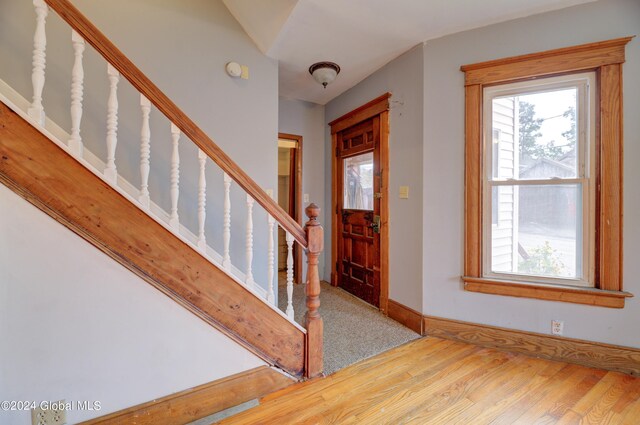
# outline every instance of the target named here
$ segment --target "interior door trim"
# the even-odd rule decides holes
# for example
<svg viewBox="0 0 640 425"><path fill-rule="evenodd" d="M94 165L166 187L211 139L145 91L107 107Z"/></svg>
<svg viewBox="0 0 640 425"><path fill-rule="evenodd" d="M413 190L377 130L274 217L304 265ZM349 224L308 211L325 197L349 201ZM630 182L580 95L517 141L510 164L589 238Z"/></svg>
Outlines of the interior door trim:
<svg viewBox="0 0 640 425"><path fill-rule="evenodd" d="M295 199L292 218L301 225L303 225L302 215L303 205L303 161L303 137L300 135L279 132L277 138L296 141L297 145L295 157L294 175L290 177L294 180L295 193L294 198ZM300 244L294 243L293 255L294 259L294 282L299 283L306 282L306 278L302 274L302 248Z"/></svg>
<svg viewBox="0 0 640 425"><path fill-rule="evenodd" d="M338 209L338 190L336 182L337 163L336 159L337 133L358 123L376 116L380 116L380 164L381 180L380 189L382 196L380 204L380 213L381 217L380 232L380 309L386 315L388 311L389 289L389 228L388 223L389 211L388 207L389 193L389 99L392 94L388 92L380 96L329 123L331 127L332 141L332 216L331 233L332 237L331 252L331 284L337 287L337 276L336 269L338 249L337 245L338 237L338 220L340 220Z"/></svg>

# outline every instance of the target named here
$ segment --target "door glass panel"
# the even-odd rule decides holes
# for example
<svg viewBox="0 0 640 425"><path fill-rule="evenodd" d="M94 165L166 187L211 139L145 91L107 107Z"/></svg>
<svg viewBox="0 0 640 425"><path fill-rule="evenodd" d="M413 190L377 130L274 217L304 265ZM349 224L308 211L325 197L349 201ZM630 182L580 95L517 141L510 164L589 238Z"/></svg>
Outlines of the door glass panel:
<svg viewBox="0 0 640 425"><path fill-rule="evenodd" d="M344 195L344 209L373 210L373 151L363 154L343 159L344 179L344 183L343 187Z"/></svg>

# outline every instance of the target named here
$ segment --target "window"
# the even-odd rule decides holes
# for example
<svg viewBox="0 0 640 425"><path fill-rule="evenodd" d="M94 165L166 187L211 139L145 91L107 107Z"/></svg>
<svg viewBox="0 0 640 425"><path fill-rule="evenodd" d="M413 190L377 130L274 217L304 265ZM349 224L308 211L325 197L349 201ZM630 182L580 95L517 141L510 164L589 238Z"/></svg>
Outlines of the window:
<svg viewBox="0 0 640 425"><path fill-rule="evenodd" d="M466 91L465 260L464 287L469 291L552 300L621 308L629 294L622 291L622 131L621 74L625 45L631 38L619 39L477 64L464 66Z"/></svg>
<svg viewBox="0 0 640 425"><path fill-rule="evenodd" d="M595 73L586 73L494 86L484 88L483 120L485 132L485 175L483 180L484 242L484 276L536 282L593 287L594 255L592 233L595 211L595 162L590 160L594 156L595 110L595 97L591 88L595 86Z"/></svg>
<svg viewBox="0 0 640 425"><path fill-rule="evenodd" d="M374 163L373 152L369 152L362 154L345 158L343 167L344 171L344 196L343 209L373 210L373 173Z"/></svg>

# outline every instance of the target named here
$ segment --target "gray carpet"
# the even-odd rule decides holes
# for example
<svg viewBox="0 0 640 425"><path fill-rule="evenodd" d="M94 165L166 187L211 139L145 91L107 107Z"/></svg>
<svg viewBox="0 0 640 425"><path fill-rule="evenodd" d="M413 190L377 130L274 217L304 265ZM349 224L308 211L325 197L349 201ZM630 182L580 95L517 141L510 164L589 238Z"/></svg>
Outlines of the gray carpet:
<svg viewBox="0 0 640 425"><path fill-rule="evenodd" d="M343 290L322 282L320 312L324 322L324 371L327 376L345 367L420 337L418 334L382 314L379 310ZM302 324L306 308L305 303L304 284L294 286L293 304L295 313L295 320ZM286 307L286 283L281 273L279 277L278 300L279 307L284 311Z"/></svg>

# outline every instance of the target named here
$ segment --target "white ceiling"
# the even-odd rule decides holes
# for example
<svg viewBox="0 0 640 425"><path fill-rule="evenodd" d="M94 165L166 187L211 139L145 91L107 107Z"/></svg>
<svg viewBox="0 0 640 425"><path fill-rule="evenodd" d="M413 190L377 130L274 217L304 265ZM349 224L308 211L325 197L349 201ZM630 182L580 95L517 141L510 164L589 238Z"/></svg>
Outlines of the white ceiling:
<svg viewBox="0 0 640 425"><path fill-rule="evenodd" d="M279 61L279 88L281 96L324 104L353 86L390 61L419 43L445 35L508 20L596 0L223 0L227 7L263 53ZM335 81L324 89L308 73L309 65L320 61L332 61L341 66L341 72Z"/></svg>

